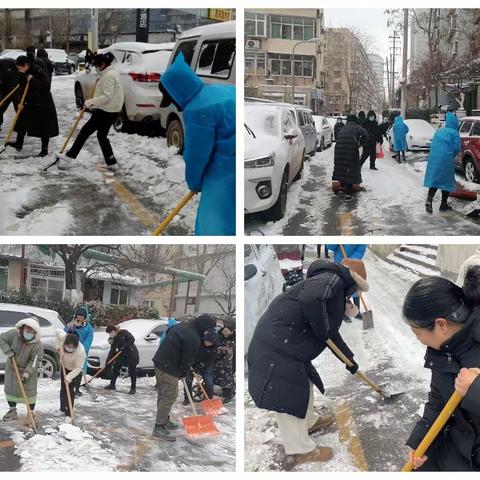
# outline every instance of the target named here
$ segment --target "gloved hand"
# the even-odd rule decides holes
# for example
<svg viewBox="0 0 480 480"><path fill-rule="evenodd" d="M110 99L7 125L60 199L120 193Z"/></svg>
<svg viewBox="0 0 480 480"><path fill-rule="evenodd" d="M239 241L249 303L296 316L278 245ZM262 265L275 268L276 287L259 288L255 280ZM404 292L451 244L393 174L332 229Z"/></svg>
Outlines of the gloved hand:
<svg viewBox="0 0 480 480"><path fill-rule="evenodd" d="M6 357L9 358L14 357L15 355L13 351L8 351L10 352L6 353Z"/></svg>
<svg viewBox="0 0 480 480"><path fill-rule="evenodd" d="M30 374L28 372L24 372L22 376L22 383L26 383L30 377Z"/></svg>
<svg viewBox="0 0 480 480"><path fill-rule="evenodd" d="M356 360L351 359L350 360L353 365L352 366L348 366L347 364L346 368L352 375L356 373L359 367L359 365L354 361Z"/></svg>
<svg viewBox="0 0 480 480"><path fill-rule="evenodd" d="M92 108L93 106L93 101L92 99L88 99L84 102L84 106L87 108Z"/></svg>

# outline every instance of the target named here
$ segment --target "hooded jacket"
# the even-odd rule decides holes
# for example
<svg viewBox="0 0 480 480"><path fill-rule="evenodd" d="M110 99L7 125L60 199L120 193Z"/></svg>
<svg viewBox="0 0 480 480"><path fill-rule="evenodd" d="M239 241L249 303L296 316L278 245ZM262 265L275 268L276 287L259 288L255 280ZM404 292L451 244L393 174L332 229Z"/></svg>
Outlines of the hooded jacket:
<svg viewBox="0 0 480 480"><path fill-rule="evenodd" d="M76 326L74 321L67 324L64 330L67 333L72 333L76 334L79 338L80 343L83 345L85 352L87 356L92 344L94 335L94 330L87 318L83 326ZM85 359L83 370L86 374L88 365L87 364L87 359Z"/></svg>
<svg viewBox="0 0 480 480"><path fill-rule="evenodd" d="M216 321L214 317L209 315L201 315L188 323L180 323L169 328L153 359L155 367L179 379L185 377L195 362L199 353L201 341L206 331L214 331Z"/></svg>
<svg viewBox="0 0 480 480"><path fill-rule="evenodd" d="M124 103L124 90L117 70L115 65L111 65L100 72L100 77L95 88L94 96L91 100L93 109L94 108L100 109L106 112L116 113L122 110Z"/></svg>
<svg viewBox="0 0 480 480"><path fill-rule="evenodd" d="M399 115L395 117L394 124L392 128L394 136L394 143L393 147L395 152L403 151L407 151L408 147L406 139L406 136L409 131L409 127L405 124L402 117Z"/></svg>
<svg viewBox="0 0 480 480"><path fill-rule="evenodd" d="M371 147L376 146L376 142L377 143L383 144L383 137L378 123L376 119L377 118L375 112L372 110L370 110L367 115L365 121L363 125L368 134L367 145ZM374 121L369 120L370 115L375 117Z"/></svg>
<svg viewBox="0 0 480 480"><path fill-rule="evenodd" d="M328 261L319 260L312 263L307 272L307 278L275 298L260 319L255 329L249 348L247 358L249 371L248 384L249 392L257 407L302 418L306 415L309 399L311 381L323 393L324 389L320 377L311 362L326 348L326 340L331 339L349 359L353 359L353 354L341 337L339 330L344 317L346 298L356 291L357 285L348 268Z"/></svg>
<svg viewBox="0 0 480 480"><path fill-rule="evenodd" d="M428 430L455 390L455 379L462 367L469 368L480 368L480 307L476 307L467 320L463 329L442 345L438 351L427 347L424 367L431 370L431 388L422 418L416 425L407 441L407 445L414 449L418 446ZM440 471L480 471L480 376L478 376L471 385L460 405L425 454L434 458Z"/></svg>
<svg viewBox="0 0 480 480"><path fill-rule="evenodd" d="M74 352L70 353L65 351L63 347L64 347L65 340L67 335L64 331L57 329L55 333L56 346L58 351L61 352L63 364L66 370L71 371L66 375L66 379L70 382L81 373L86 357L85 349L80 342Z"/></svg>
<svg viewBox="0 0 480 480"><path fill-rule="evenodd" d="M456 186L455 177L455 158L461 149L461 142L458 130L459 122L456 116L451 112L447 112L445 127L436 131L431 144L424 181L424 186L428 188L438 188L442 190L451 192L455 190Z"/></svg>
<svg viewBox="0 0 480 480"><path fill-rule="evenodd" d="M28 403L32 404L36 402L37 390L37 374L42 362L44 352L41 340L41 330L37 321L33 318L26 318L16 323L15 328L0 334L0 348L8 357L5 369L4 388L7 400L18 403L24 403L22 392L17 380L10 355L13 353L20 373L20 377L24 376L28 377L24 384L27 397ZM27 342L21 336L21 326L27 326L33 329L36 333L34 339Z"/></svg>
<svg viewBox="0 0 480 480"><path fill-rule="evenodd" d="M235 87L228 85L205 85L186 63L181 52L161 77L161 83L174 100L183 110L185 133L184 159L186 166L186 181L191 191L202 192L198 209L195 228L196 235L235 235L235 136Z"/></svg>
<svg viewBox="0 0 480 480"><path fill-rule="evenodd" d="M135 338L128 330L120 329L114 337L107 359L107 363L118 351L122 351L122 353L115 362L118 365L123 365L136 366L139 362L139 353L135 343Z"/></svg>

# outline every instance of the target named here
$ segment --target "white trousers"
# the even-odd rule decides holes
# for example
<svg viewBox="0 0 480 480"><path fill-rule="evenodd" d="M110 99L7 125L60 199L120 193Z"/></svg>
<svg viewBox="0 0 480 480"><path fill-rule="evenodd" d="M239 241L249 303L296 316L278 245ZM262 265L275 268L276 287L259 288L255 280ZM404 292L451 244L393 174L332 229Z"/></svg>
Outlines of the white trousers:
<svg viewBox="0 0 480 480"><path fill-rule="evenodd" d="M284 446L286 455L303 454L313 451L317 445L310 437L308 433L309 428L313 427L320 417L314 412L314 405L313 384L310 382L310 393L306 416L303 420L291 415L283 413L276 413L281 441Z"/></svg>

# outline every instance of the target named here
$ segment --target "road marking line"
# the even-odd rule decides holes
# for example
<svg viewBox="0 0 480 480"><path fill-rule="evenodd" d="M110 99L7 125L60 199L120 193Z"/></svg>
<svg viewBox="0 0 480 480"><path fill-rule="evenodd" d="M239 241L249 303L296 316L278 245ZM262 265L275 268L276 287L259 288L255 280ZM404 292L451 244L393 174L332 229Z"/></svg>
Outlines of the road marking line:
<svg viewBox="0 0 480 480"><path fill-rule="evenodd" d="M343 402L342 404L336 407L335 411L336 421L338 429L340 441L344 444L346 444L348 449L352 455L354 464L357 469L361 471L369 471L368 465L365 456L363 447L361 443L360 437L357 432L356 424L352 414L352 410L347 402Z"/></svg>
<svg viewBox="0 0 480 480"><path fill-rule="evenodd" d="M11 447L15 446L15 442L12 440L1 440L0 443L0 448L11 448Z"/></svg>
<svg viewBox="0 0 480 480"><path fill-rule="evenodd" d="M353 234L352 221L352 214L349 212L345 213L341 213L339 216L340 224L341 235L345 235L349 236Z"/></svg>
<svg viewBox="0 0 480 480"><path fill-rule="evenodd" d="M111 186L118 197L123 203L127 204L136 216L144 226L150 229L155 228L160 222L125 186L125 185L115 178L108 175L102 166L97 165L96 168L103 176L107 183Z"/></svg>

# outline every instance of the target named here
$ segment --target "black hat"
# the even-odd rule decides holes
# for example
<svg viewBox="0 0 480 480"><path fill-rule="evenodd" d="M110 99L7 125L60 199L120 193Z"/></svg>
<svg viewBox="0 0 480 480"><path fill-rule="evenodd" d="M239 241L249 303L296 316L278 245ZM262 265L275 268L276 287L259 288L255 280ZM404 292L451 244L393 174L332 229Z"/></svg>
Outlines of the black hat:
<svg viewBox="0 0 480 480"><path fill-rule="evenodd" d="M205 341L211 342L214 346L218 346L220 342L220 338L218 334L215 330L209 330L204 333L202 340Z"/></svg>
<svg viewBox="0 0 480 480"><path fill-rule="evenodd" d="M108 66L110 66L114 60L115 59L114 55L110 52L106 52L105 54L97 54L93 59L93 65L98 66L105 64Z"/></svg>
<svg viewBox="0 0 480 480"><path fill-rule="evenodd" d="M86 320L88 316L88 312L86 308L82 306L79 306L75 311L75 317L78 316L83 316Z"/></svg>

